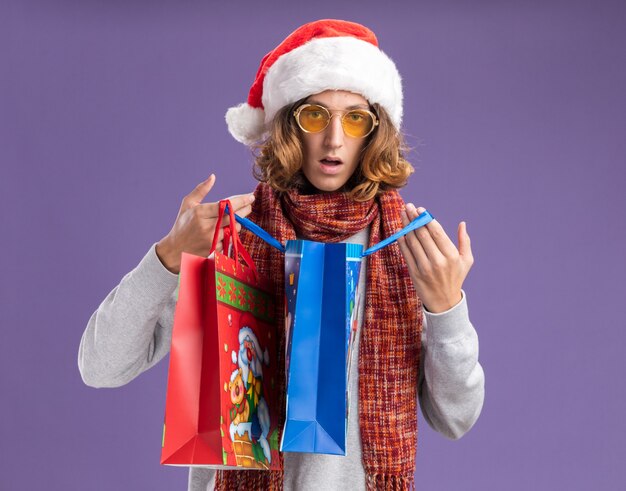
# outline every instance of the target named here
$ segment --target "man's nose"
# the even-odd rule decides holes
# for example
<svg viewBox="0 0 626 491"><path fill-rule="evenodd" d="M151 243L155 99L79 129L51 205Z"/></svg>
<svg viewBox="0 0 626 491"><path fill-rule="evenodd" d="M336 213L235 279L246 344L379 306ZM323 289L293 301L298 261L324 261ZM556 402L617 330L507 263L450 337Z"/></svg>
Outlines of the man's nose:
<svg viewBox="0 0 626 491"><path fill-rule="evenodd" d="M325 131L325 138L324 142L327 147L332 148L339 148L343 145L344 133L341 120L341 115L337 114L333 114L327 127Z"/></svg>

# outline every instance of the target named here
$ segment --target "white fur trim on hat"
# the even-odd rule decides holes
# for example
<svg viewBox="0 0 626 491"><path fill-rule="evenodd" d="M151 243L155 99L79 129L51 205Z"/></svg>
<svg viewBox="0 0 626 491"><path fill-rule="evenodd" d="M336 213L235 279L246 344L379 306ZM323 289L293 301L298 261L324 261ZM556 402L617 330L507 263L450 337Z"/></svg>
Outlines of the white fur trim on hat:
<svg viewBox="0 0 626 491"><path fill-rule="evenodd" d="M360 94L371 103L378 103L387 111L395 127L399 130L402 119L402 90L401 79L393 61L376 46L353 37L339 37L317 38L283 55L270 68L264 78L262 100L265 111L265 125L269 124L280 109L305 97L328 90L344 90Z"/></svg>

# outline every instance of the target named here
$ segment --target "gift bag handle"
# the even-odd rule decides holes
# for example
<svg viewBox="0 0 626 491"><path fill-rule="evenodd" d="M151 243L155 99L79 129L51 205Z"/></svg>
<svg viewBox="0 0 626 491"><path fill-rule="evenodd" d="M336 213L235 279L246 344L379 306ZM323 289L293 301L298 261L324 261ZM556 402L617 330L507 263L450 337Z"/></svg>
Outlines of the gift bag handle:
<svg viewBox="0 0 626 491"><path fill-rule="evenodd" d="M213 239L209 255L213 253L216 249L219 241L219 234L225 212L226 212L227 200L223 200L218 203L218 215L215 228ZM234 255L235 261L238 262L238 245L236 241L233 241ZM232 218L228 226L229 234L232 227ZM226 228L224 228L224 232L226 236Z"/></svg>
<svg viewBox="0 0 626 491"><path fill-rule="evenodd" d="M404 228L363 252L362 257L368 256L377 251L396 241L401 237L416 229L421 227L431 222L434 218L428 211L424 211L414 219ZM276 239L263 229L253 222L245 218L235 215L236 221L270 245L282 252L286 251L285 247Z"/></svg>
<svg viewBox="0 0 626 491"><path fill-rule="evenodd" d="M245 262L252 271L256 282L258 279L258 272L254 263L250 255L243 245L239 236L235 225L238 217L233 210L229 200L221 200L219 203L219 209L213 241L209 255L215 251L219 240L219 234L220 226L225 215L227 212L230 218L228 229L224 228L224 238L225 246L227 249L232 238L233 256L237 266L239 263L239 254L243 258ZM228 252L226 248L226 255Z"/></svg>
<svg viewBox="0 0 626 491"><path fill-rule="evenodd" d="M435 218L427 211L424 211L414 219L404 228L363 252L361 256L365 257L391 244L410 232L427 224Z"/></svg>
<svg viewBox="0 0 626 491"><path fill-rule="evenodd" d="M242 217L236 215L235 218L237 222L271 246L277 249L281 252L286 252L286 248L276 239L266 231L255 223L250 220L246 218Z"/></svg>

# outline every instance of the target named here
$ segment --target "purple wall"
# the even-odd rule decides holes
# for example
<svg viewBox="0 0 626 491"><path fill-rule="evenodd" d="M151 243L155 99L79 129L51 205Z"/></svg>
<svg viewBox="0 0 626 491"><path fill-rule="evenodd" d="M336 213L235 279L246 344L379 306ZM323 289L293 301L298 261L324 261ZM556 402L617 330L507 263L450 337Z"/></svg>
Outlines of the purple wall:
<svg viewBox="0 0 626 491"><path fill-rule="evenodd" d="M403 74L406 94L405 123L416 171L402 196L433 211L454 239L457 222L466 220L477 260L465 285L473 321L479 333L487 394L483 413L473 430L458 442L446 441L421 420L417 472L420 489L615 489L626 483L623 463L626 404L623 355L626 333L622 312L626 276L624 210L626 132L625 3L604 1L482 2L382 2L378 5L324 0L260 7L267 2L133 1L3 1L0 7L0 132L1 288L0 395L0 488L84 490L139 489L170 490L186 487L186 470L159 466L167 365L162 363L124 388L100 391L83 386L75 363L79 339L91 313L114 286L171 227L182 197L212 171L219 177L212 199L253 190L250 153L228 135L223 118L226 107L244 101L260 58L297 25L322 17L346 18L370 25Z"/></svg>

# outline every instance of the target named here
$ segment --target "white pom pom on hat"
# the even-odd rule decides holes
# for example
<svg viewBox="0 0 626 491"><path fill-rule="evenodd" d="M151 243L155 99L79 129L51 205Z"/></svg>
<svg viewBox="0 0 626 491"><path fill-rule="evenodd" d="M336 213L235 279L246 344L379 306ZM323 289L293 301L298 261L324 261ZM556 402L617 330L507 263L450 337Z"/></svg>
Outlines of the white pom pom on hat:
<svg viewBox="0 0 626 491"><path fill-rule="evenodd" d="M234 138L240 142L245 144L250 145L258 141L264 132L264 125L265 111L261 108L256 108L251 106L247 103L242 103L227 110L226 119L229 131Z"/></svg>
<svg viewBox="0 0 626 491"><path fill-rule="evenodd" d="M229 131L236 140L247 145L253 145L265 137L271 121L280 109L310 95L329 90L344 90L360 94L370 102L380 104L388 113L395 127L399 130L402 122L402 105L403 99L401 78L393 61L379 49L375 33L360 24L339 20L325 19L303 25L290 34L282 43L263 58L248 95L247 101L229 109L225 115Z"/></svg>

